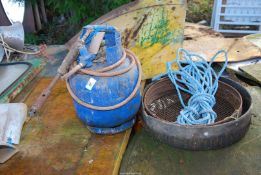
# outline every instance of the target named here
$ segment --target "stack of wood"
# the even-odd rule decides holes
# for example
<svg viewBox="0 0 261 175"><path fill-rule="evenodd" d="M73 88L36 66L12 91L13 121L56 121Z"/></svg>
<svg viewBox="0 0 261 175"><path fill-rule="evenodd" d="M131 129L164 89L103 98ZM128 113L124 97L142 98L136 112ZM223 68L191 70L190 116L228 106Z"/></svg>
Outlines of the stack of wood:
<svg viewBox="0 0 261 175"><path fill-rule="evenodd" d="M220 33L215 31L211 28L206 26L190 23L186 23L185 27L184 36L184 40L183 47L188 50L196 53L200 54L207 59L210 59L217 51L221 50L225 50L228 52L229 62L237 62L247 60L252 58L261 57L261 49L251 42L244 38L226 38ZM219 62L223 62L224 58L222 56L215 61Z"/></svg>

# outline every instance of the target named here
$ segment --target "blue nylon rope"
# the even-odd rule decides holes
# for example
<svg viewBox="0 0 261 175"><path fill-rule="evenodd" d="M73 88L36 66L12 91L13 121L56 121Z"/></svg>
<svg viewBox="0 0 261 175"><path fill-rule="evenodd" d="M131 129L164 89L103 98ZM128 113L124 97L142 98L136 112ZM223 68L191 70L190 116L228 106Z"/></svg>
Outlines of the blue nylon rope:
<svg viewBox="0 0 261 175"><path fill-rule="evenodd" d="M214 123L216 118L217 118L217 114L213 111L213 107L216 103L215 94L218 88L218 80L225 69L227 65L228 58L227 57L227 53L223 50L218 51L211 59L209 63L201 56L193 53L191 53L186 50L182 48L178 50L176 60L167 63L167 74L171 81L175 86L181 103L184 109L180 113L177 119L177 123L182 124L192 125L201 124L210 124ZM215 59L222 53L224 53L225 61L222 68L218 74L214 70L211 66ZM191 94L191 96L186 106L181 94L181 91ZM180 69L176 71L172 70L172 66L175 62ZM181 53L183 53L183 60L181 60ZM196 59L198 61L192 61Z"/></svg>

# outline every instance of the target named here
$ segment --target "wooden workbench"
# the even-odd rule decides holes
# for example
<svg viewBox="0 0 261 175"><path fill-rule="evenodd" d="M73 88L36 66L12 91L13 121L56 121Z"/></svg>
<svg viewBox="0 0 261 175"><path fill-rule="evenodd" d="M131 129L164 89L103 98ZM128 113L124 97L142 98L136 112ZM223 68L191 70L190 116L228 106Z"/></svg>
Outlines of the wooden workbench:
<svg viewBox="0 0 261 175"><path fill-rule="evenodd" d="M131 129L121 133L113 135L98 135L90 133L76 115L73 104L72 99L67 91L65 82L60 80L54 88L46 103L41 110L40 115L34 118L28 118L22 131L21 142L17 147L20 151L4 164L0 165L0 174L31 175L48 174L53 175L64 174L86 174L105 175L118 174L121 161L131 134ZM41 92L50 82L55 72L57 66L62 61L62 57L67 53L63 50L64 53L57 53L62 51L58 48L56 52L52 47L56 60L48 64L43 74L34 82L28 86L15 101L23 101L30 107Z"/></svg>

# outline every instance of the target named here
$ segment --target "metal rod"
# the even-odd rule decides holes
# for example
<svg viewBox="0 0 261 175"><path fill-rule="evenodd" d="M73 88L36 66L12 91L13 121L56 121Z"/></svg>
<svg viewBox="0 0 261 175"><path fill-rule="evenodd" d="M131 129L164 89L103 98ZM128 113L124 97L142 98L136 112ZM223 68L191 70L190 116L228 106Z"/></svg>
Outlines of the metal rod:
<svg viewBox="0 0 261 175"><path fill-rule="evenodd" d="M36 115L37 113L41 108L49 96L53 88L57 82L61 77L63 75L67 72L69 67L72 63L75 58L78 54L79 52L79 48L83 46L85 44L84 42L89 35L92 31L93 30L87 30L83 37L81 38L79 37L77 41L72 48L68 53L64 59L62 63L58 69L56 76L54 78L45 90L43 90L43 91L32 106L29 112L29 116L32 117Z"/></svg>
<svg viewBox="0 0 261 175"><path fill-rule="evenodd" d="M36 114L43 105L49 96L53 88L59 79L60 79L61 75L61 74L58 73L51 82L46 89L43 90L40 96L38 96L37 100L35 102L32 106L29 112L29 116L32 117L36 115Z"/></svg>

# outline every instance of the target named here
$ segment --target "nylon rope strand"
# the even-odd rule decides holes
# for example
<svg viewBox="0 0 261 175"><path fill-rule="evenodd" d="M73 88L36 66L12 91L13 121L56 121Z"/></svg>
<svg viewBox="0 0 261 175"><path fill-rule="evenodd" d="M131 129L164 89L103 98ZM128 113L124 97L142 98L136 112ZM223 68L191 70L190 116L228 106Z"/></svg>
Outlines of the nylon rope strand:
<svg viewBox="0 0 261 175"><path fill-rule="evenodd" d="M178 96L182 105L184 109L182 110L177 118L177 123L180 124L194 125L199 124L210 124L214 123L216 118L217 118L217 114L213 111L213 107L216 102L215 95L218 88L218 80L222 74L225 69L227 65L228 58L227 57L227 52L223 50L218 51L211 59L209 63L201 56L193 53L191 53L186 50L182 48L178 50L176 60L167 63L167 74L171 81L175 86ZM220 54L224 54L225 60L222 68L218 74L214 70L211 66L214 61ZM191 95L186 105L180 92L182 91ZM175 62L180 69L176 71L172 70L172 66ZM183 52L183 60L181 60L181 55Z"/></svg>

